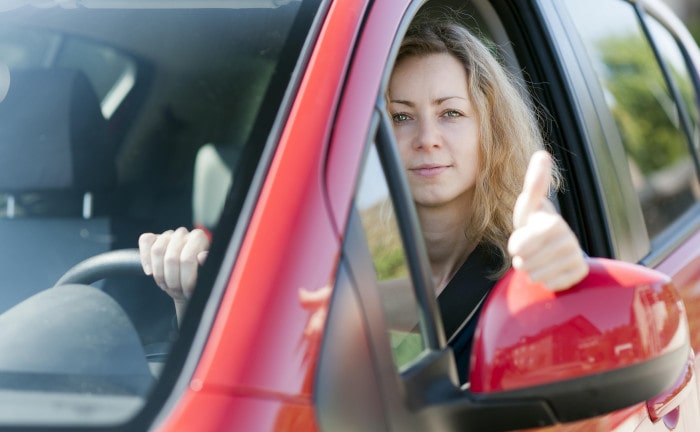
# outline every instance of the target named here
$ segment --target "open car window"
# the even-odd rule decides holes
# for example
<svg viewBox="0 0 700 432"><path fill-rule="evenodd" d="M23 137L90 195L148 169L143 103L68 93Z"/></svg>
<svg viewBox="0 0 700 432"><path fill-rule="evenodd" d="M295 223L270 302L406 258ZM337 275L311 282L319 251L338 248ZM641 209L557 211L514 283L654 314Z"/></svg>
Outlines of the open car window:
<svg viewBox="0 0 700 432"><path fill-rule="evenodd" d="M0 360L0 397L6 409L0 411L0 425L112 425L129 421L145 406L157 385L173 344L180 340L172 300L141 270L134 259L140 233L199 227L214 235L214 243L226 245L233 230L248 223L241 210L243 203L257 198L256 174L267 169L268 158L288 109L285 97L295 90L297 65L304 60L304 48L319 2L285 1L256 2L233 0L212 2L149 1L11 2L12 6L0 6L0 66L10 74L2 80L7 93L0 103L0 289L0 351L14 353ZM66 279L71 288L53 287L70 269L87 259L125 249L110 265L91 265ZM212 281L221 266L222 257L212 252L201 279ZM197 290L205 303L211 286Z"/></svg>

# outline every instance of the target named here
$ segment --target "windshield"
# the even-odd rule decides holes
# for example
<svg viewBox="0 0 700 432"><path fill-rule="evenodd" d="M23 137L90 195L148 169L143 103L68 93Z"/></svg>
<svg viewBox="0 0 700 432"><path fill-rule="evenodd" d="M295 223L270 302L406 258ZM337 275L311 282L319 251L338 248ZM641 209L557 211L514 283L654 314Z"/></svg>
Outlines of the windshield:
<svg viewBox="0 0 700 432"><path fill-rule="evenodd" d="M91 425L122 423L137 413L152 393L178 333L172 300L133 263L140 233L156 233L182 226L216 232L226 202L244 202L265 145L275 145L274 132L285 118L285 95L294 89L293 78L316 11L298 1L58 0L30 1L15 0L0 7L0 291L0 424ZM69 270L86 259L129 248L110 262ZM228 232L237 220L236 205L227 214ZM61 279L70 288L53 287Z"/></svg>

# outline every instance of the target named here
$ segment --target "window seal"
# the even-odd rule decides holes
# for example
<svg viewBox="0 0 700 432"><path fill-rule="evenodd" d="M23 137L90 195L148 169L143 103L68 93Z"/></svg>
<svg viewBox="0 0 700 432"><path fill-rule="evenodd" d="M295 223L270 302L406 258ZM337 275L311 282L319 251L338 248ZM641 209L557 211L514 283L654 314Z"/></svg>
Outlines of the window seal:
<svg viewBox="0 0 700 432"><path fill-rule="evenodd" d="M652 33L646 20L647 17L654 19L673 37L674 41L678 44L678 40L669 28L651 14L648 14L639 2L633 5L638 18L639 24L653 52L661 71L671 96L673 97L676 108L678 110L681 127L686 138L686 142L694 162L696 173L696 179L700 169L700 159L693 145L693 138L690 116L686 107L679 89L674 79L673 79L666 60L662 56L657 41ZM684 57L685 66L687 67L687 61Z"/></svg>
<svg viewBox="0 0 700 432"><path fill-rule="evenodd" d="M403 167L397 148L384 97L379 96L376 108L379 119L376 136L376 146L396 213L398 226L411 279L419 310L421 332L427 349L431 351L444 349L446 345L446 339L441 319L427 255L423 241L417 214L413 202L408 185L403 173Z"/></svg>

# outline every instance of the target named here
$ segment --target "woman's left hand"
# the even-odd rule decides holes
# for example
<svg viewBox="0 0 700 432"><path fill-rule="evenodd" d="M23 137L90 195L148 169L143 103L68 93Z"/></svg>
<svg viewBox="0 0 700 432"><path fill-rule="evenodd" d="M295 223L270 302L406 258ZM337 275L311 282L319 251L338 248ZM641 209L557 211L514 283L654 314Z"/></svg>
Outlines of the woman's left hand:
<svg viewBox="0 0 700 432"><path fill-rule="evenodd" d="M515 229L508 242L508 248L514 268L528 273L530 280L544 284L549 290L558 291L567 289L579 282L588 274L589 267L584 254L573 231L559 214L547 197L551 181L552 159L546 151L538 151L531 158L525 178L523 189L516 202L513 216Z"/></svg>

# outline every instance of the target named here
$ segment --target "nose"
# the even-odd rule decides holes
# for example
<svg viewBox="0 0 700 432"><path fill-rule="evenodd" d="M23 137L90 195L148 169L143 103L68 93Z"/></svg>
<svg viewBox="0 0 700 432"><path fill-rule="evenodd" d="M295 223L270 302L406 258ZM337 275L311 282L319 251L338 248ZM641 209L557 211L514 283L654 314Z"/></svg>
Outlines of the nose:
<svg viewBox="0 0 700 432"><path fill-rule="evenodd" d="M416 148L423 149L427 149L439 147L441 144L441 135L439 126L435 118L427 117L423 117L418 122L417 134L415 138L414 145Z"/></svg>

